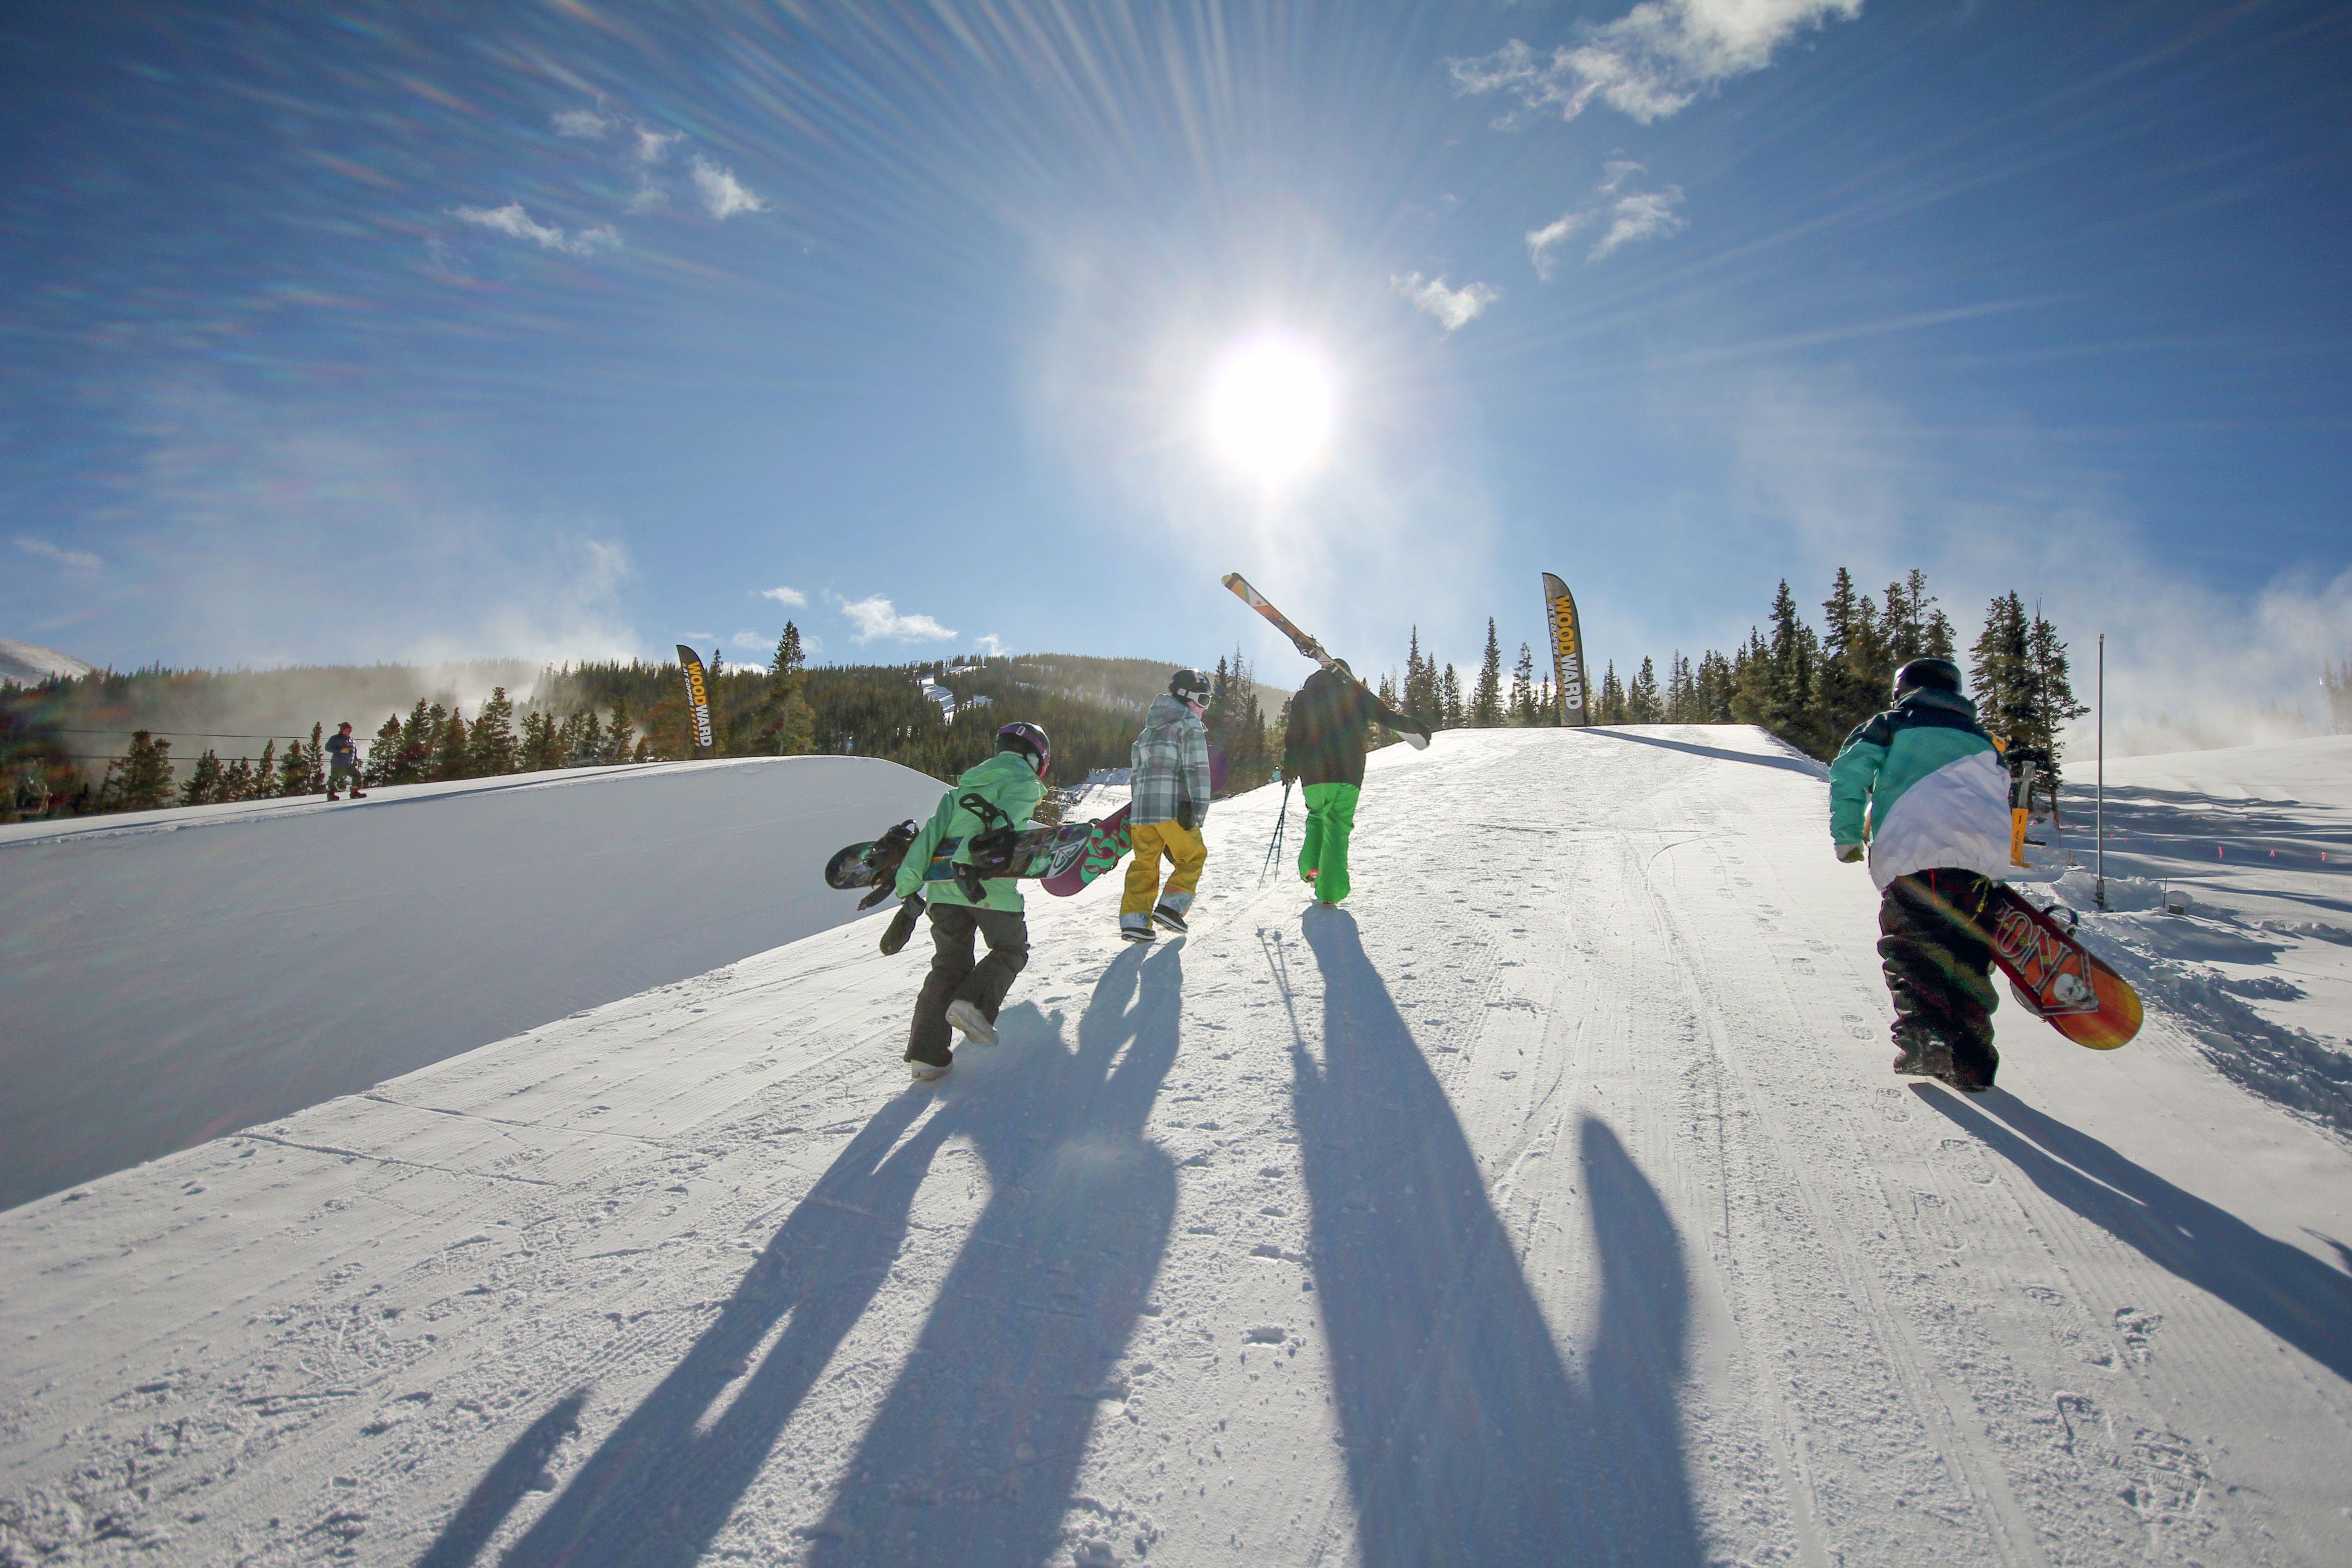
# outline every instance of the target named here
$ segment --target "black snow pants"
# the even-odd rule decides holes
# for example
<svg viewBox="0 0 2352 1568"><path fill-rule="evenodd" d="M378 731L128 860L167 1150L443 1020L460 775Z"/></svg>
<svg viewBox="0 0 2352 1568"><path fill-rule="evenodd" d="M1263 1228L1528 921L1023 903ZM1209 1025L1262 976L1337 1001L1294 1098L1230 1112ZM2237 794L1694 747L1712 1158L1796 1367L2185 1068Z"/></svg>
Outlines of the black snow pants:
<svg viewBox="0 0 2352 1568"><path fill-rule="evenodd" d="M954 1000L972 1001L992 1023L1014 979L1026 963L1029 945L1024 916L1021 911L998 910L933 901L928 909L935 948L930 969L915 1007L905 1059L939 1065L950 1062L952 1032L944 1016ZM974 935L985 942L988 956L974 963Z"/></svg>
<svg viewBox="0 0 2352 1568"><path fill-rule="evenodd" d="M1991 951L1981 922L1993 886L1987 879L1969 871L1940 868L1898 876L1885 890L1882 900L1878 950L1897 1016L1895 1032L1898 1047L1908 1031L1923 1031L1948 1046L1960 1078L1990 1085L1998 1064L1991 1014L1998 1002L1990 978Z"/></svg>

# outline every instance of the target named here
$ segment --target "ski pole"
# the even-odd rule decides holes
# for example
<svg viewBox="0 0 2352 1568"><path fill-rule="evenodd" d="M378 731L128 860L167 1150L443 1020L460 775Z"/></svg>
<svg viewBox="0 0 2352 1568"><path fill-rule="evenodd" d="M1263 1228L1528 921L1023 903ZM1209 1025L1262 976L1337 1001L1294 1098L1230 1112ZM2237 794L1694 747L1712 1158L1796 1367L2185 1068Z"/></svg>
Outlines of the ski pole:
<svg viewBox="0 0 2352 1568"><path fill-rule="evenodd" d="M1276 825L1261 872L1261 888L1270 875L1272 865L1278 857L1286 827L1286 810L1292 781L1286 776L1284 794L1278 813Z"/></svg>

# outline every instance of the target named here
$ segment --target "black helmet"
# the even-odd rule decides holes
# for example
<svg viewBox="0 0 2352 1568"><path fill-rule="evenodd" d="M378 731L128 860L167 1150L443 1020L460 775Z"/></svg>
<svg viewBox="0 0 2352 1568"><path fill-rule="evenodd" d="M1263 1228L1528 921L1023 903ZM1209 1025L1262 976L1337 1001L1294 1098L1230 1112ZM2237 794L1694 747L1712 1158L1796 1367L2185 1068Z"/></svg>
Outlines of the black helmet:
<svg viewBox="0 0 2352 1568"><path fill-rule="evenodd" d="M1182 700L1206 703L1213 689L1213 677L1203 669L1187 668L1173 671L1167 690Z"/></svg>
<svg viewBox="0 0 2352 1568"><path fill-rule="evenodd" d="M1897 699L1909 690L1924 689L1938 689L1958 695L1961 690L1961 672L1953 661L1938 658L1922 658L1910 660L1901 667L1895 676L1894 691Z"/></svg>
<svg viewBox="0 0 2352 1568"><path fill-rule="evenodd" d="M1051 762L1050 741L1044 728L1026 721L1014 721L1001 727L995 733L998 752L1018 751L1031 756L1037 774L1042 778L1049 772Z"/></svg>
<svg viewBox="0 0 2352 1568"><path fill-rule="evenodd" d="M1350 679L1354 679L1354 673L1350 665L1344 658L1333 658L1331 668Z"/></svg>

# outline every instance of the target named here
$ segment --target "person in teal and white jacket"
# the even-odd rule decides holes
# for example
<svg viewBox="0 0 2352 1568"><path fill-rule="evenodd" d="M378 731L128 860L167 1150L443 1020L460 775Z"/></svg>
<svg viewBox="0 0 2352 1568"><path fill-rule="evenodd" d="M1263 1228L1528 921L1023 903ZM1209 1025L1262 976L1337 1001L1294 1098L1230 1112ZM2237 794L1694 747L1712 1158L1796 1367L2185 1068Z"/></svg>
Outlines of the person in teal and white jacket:
<svg viewBox="0 0 2352 1568"><path fill-rule="evenodd" d="M1879 951L1897 1017L1893 1026L1897 1074L1934 1077L1971 1093L1991 1089L1999 1059L1993 1043L1991 953L1982 921L1988 900L2010 861L2010 778L1998 747L1979 723L1956 665L1940 658L1908 661L1895 675L1894 705L1852 732L1831 767L1831 830L1839 860L1867 863L1882 895Z"/></svg>

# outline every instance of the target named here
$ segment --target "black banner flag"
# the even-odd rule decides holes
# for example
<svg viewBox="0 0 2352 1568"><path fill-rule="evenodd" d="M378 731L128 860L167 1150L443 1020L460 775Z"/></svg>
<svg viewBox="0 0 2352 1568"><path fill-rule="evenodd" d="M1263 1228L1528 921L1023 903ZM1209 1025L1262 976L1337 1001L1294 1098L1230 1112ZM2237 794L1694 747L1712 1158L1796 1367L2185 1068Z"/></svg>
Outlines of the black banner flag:
<svg viewBox="0 0 2352 1568"><path fill-rule="evenodd" d="M1547 620L1551 629L1559 724L1582 726L1591 723L1580 629L1574 600L1563 580L1549 572L1543 574Z"/></svg>
<svg viewBox="0 0 2352 1568"><path fill-rule="evenodd" d="M710 759L716 755L707 678L704 666L693 648L681 644L677 648L685 679L694 740L694 757L698 760Z"/></svg>

